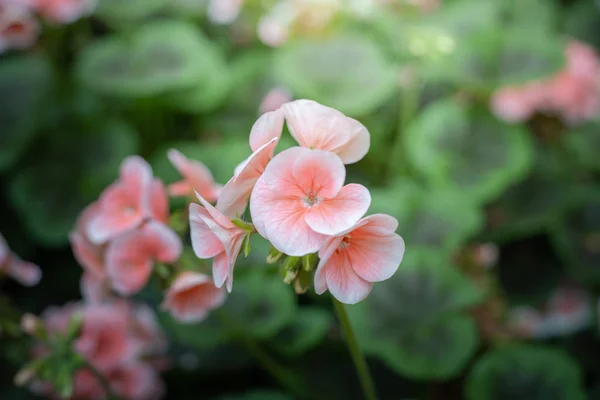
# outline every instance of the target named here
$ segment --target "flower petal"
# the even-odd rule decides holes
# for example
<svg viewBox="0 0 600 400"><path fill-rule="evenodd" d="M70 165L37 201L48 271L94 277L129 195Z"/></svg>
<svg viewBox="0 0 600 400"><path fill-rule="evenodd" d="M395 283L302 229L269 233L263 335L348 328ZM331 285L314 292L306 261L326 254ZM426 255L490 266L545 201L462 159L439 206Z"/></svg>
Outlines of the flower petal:
<svg viewBox="0 0 600 400"><path fill-rule="evenodd" d="M13 254L10 259L7 273L9 276L25 286L30 287L37 285L41 281L42 273L40 267L35 264L28 262L22 260Z"/></svg>
<svg viewBox="0 0 600 400"><path fill-rule="evenodd" d="M336 235L352 227L366 212L370 206L371 198L369 191L364 186L357 184L350 184L343 187L335 198L325 199L320 203L309 208L305 217L306 221L310 228L319 233L327 235Z"/></svg>
<svg viewBox="0 0 600 400"><path fill-rule="evenodd" d="M342 160L344 164L351 164L359 161L368 153L370 146L370 135L366 127L356 120L347 117L348 130L353 133L351 139L344 145L339 148L335 151Z"/></svg>
<svg viewBox="0 0 600 400"><path fill-rule="evenodd" d="M197 257L203 259L211 258L225 251L222 243L205 222L204 223L205 218L210 218L210 215L206 209L197 204L191 203L189 210L189 214L191 237L192 247Z"/></svg>
<svg viewBox="0 0 600 400"><path fill-rule="evenodd" d="M349 261L343 251L333 253L325 267L325 274L327 286L332 295L341 302L347 304L354 304L363 300L368 296L372 289L373 284L362 279L355 273Z"/></svg>
<svg viewBox="0 0 600 400"><path fill-rule="evenodd" d="M281 110L276 110L264 114L256 121L251 130L249 140L252 151L256 151L267 143L268 143L273 139L278 139L281 137L283 128L284 118L283 114Z"/></svg>
<svg viewBox="0 0 600 400"><path fill-rule="evenodd" d="M107 248L106 257L106 271L109 277L114 290L123 295L130 295L139 292L146 284L150 276L153 263L142 234L137 231L132 231L112 241Z"/></svg>
<svg viewBox="0 0 600 400"><path fill-rule="evenodd" d="M169 213L169 205L167 193L164 185L162 181L158 179L154 179L151 184L150 188L149 207L149 213L152 218L159 221L164 223L168 223Z"/></svg>
<svg viewBox="0 0 600 400"><path fill-rule="evenodd" d="M182 153L175 149L170 149L167 154L171 162L184 178L184 182L188 185L188 191L184 191L185 187L183 185L177 186L172 186L173 190L172 195L191 196L194 189L204 197L211 201L215 201L218 191L211 172L204 164L198 161L187 159Z"/></svg>
<svg viewBox="0 0 600 400"><path fill-rule="evenodd" d="M224 285L227 278L229 272L229 268L228 257L226 253L222 252L216 256L213 260L213 265L212 270L213 276L213 280L216 287L220 288Z"/></svg>
<svg viewBox="0 0 600 400"><path fill-rule="evenodd" d="M337 250L343 239L343 237L329 237L325 242L319 251L319 256L320 260L315 273L314 280L314 284L315 292L319 295L323 293L328 289L326 279L326 270L325 266L335 251Z"/></svg>
<svg viewBox="0 0 600 400"><path fill-rule="evenodd" d="M148 249L153 259L162 262L174 262L180 257L182 250L182 244L178 235L166 225L157 221L150 221L144 225L142 229L143 238L146 249Z"/></svg>
<svg viewBox="0 0 600 400"><path fill-rule="evenodd" d="M72 232L69 236L70 241L73 253L77 261L88 273L92 274L96 277L104 277L104 264L102 258L101 248L91 243L79 232Z"/></svg>
<svg viewBox="0 0 600 400"><path fill-rule="evenodd" d="M311 150L305 152L297 158L293 165L292 173L296 184L302 191L304 195L311 194L319 198L332 198L336 196L342 187L345 179L346 173L345 167L339 157L330 152L322 150Z"/></svg>

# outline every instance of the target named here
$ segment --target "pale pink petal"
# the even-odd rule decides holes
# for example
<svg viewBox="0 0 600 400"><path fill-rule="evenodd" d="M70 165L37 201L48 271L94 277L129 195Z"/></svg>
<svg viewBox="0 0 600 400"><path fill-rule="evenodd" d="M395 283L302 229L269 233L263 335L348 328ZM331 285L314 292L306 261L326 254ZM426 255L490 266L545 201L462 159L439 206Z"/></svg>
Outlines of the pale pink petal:
<svg viewBox="0 0 600 400"><path fill-rule="evenodd" d="M119 293L125 295L131 295L140 291L146 284L151 275L153 262L151 255L146 249L144 240L141 236L140 232L135 231L126 234L116 239L109 244L106 255L106 271L110 279L113 289Z"/></svg>
<svg viewBox="0 0 600 400"><path fill-rule="evenodd" d="M279 109L284 104L292 100L292 94L287 90L283 88L273 88L268 92L262 100L258 110L262 114L275 111ZM282 119L282 125L283 123L283 117Z"/></svg>
<svg viewBox="0 0 600 400"><path fill-rule="evenodd" d="M91 303L100 303L107 299L110 295L110 291L106 283L104 278L100 278L89 272L84 272L81 279L80 283L80 287L82 295L86 302Z"/></svg>
<svg viewBox="0 0 600 400"><path fill-rule="evenodd" d="M157 221L150 221L143 226L142 230L145 249L149 252L154 260L170 263L177 261L181 255L182 249L182 244L178 235L166 225Z"/></svg>
<svg viewBox="0 0 600 400"><path fill-rule="evenodd" d="M211 258L225 251L223 245L223 244L204 221L206 218L210 218L210 215L206 209L197 204L190 204L189 212L191 239L193 249L197 257L204 259Z"/></svg>
<svg viewBox="0 0 600 400"><path fill-rule="evenodd" d="M235 228L235 226L229 217L228 217L218 210L213 206L198 193L196 193L196 197L198 198L200 202L208 212L210 216L215 222L217 224L225 228Z"/></svg>
<svg viewBox="0 0 600 400"><path fill-rule="evenodd" d="M163 223L168 223L169 215L169 205L168 198L166 190L162 181L158 179L154 179L151 184L150 191L149 205L150 209L150 217Z"/></svg>
<svg viewBox="0 0 600 400"><path fill-rule="evenodd" d="M21 260L17 256L13 254L10 258L9 263L7 270L7 274L14 279L23 285L29 287L37 285L41 279L42 275L41 269L35 264Z"/></svg>
<svg viewBox="0 0 600 400"><path fill-rule="evenodd" d="M296 185L300 187L303 193L316 197L315 201L319 202L319 199L335 197L342 187L345 179L346 171L344 165L339 157L330 152L321 150L311 150L305 152L295 160L293 167L292 172Z"/></svg>
<svg viewBox="0 0 600 400"><path fill-rule="evenodd" d="M150 165L142 158L138 156L128 156L123 162L120 168L120 179L124 184L136 189L135 191L140 191L151 183L153 175Z"/></svg>
<svg viewBox="0 0 600 400"><path fill-rule="evenodd" d="M290 132L300 145L312 149L320 149L336 153L342 160L346 164L357 162L367 153L370 145L370 137L368 131L362 124L334 109L309 100L297 100L286 104L282 108Z"/></svg>
<svg viewBox="0 0 600 400"><path fill-rule="evenodd" d="M253 188L257 180L261 176L272 157L278 138L273 138L258 149L245 161L238 167L235 175L223 188L219 196L216 206L217 210L230 217L234 217L242 215L245 210Z"/></svg>
<svg viewBox="0 0 600 400"><path fill-rule="evenodd" d="M314 280L314 284L315 292L319 295L323 293L328 289L326 279L325 266L333 254L338 248L343 241L343 237L329 237L325 242L319 251L319 256L320 260L315 273Z"/></svg>
<svg viewBox="0 0 600 400"><path fill-rule="evenodd" d="M171 312L174 317L180 321L185 322L202 321L210 310L220 306L225 300L225 291L217 288L210 277L203 274L188 271L179 274L166 293L162 308Z"/></svg>
<svg viewBox="0 0 600 400"><path fill-rule="evenodd" d="M186 180L182 180L168 185L168 191L169 195L176 197L185 197L189 196L193 194L193 190Z"/></svg>
<svg viewBox="0 0 600 400"><path fill-rule="evenodd" d="M212 271L214 283L216 287L221 288L225 283L227 279L229 272L229 263L227 253L223 252L214 257L213 262Z"/></svg>
<svg viewBox="0 0 600 400"><path fill-rule="evenodd" d="M230 24L236 20L240 13L243 5L244 0L210 0L208 7L208 15L211 22L218 24Z"/></svg>
<svg viewBox="0 0 600 400"><path fill-rule="evenodd" d="M72 232L69 236L70 241L73 253L78 263L88 272L98 277L104 277L104 272L103 253L101 248L89 242L83 235L78 232Z"/></svg>
<svg viewBox="0 0 600 400"><path fill-rule="evenodd" d="M326 235L336 235L354 226L369 208L371 201L371 197L369 191L364 186L357 184L350 184L343 187L335 198L327 199L323 199L320 203L313 206L308 209L305 215L305 220L310 228L319 233Z"/></svg>
<svg viewBox="0 0 600 400"><path fill-rule="evenodd" d="M325 275L327 286L332 295L341 302L347 304L355 304L365 299L371 291L373 284L364 280L355 273L350 262L349 258L340 252L334 252L329 259L325 268Z"/></svg>
<svg viewBox="0 0 600 400"><path fill-rule="evenodd" d="M260 148L274 139L279 139L281 136L283 128L284 118L283 114L281 110L278 110L265 113L256 121L251 130L249 140L251 149L255 152Z"/></svg>
<svg viewBox="0 0 600 400"><path fill-rule="evenodd" d="M171 148L168 152L168 157L171 162L184 178L184 182L188 185L187 190L184 184L180 182L170 186L171 195L192 196L194 190L210 201L215 201L218 194L218 189L215 184L213 177L210 171L205 165L198 161L188 159L180 152Z"/></svg>

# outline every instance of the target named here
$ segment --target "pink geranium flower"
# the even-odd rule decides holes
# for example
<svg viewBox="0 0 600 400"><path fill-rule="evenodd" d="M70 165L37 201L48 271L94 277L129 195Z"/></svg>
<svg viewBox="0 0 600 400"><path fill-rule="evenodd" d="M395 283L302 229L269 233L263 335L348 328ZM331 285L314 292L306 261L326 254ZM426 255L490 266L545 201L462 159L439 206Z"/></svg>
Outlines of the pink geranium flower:
<svg viewBox="0 0 600 400"><path fill-rule="evenodd" d="M129 295L136 293L144 287L151 274L154 261L162 262L175 262L179 257L182 250L182 245L179 237L168 226L156 221L150 221L136 231L129 232L117 238L109 244L106 255L106 270L114 290L122 294Z"/></svg>
<svg viewBox="0 0 600 400"><path fill-rule="evenodd" d="M149 210L150 214L150 218L163 223L167 224L169 220L169 202L167 192L165 188L164 183L159 179L155 178L152 182L150 188Z"/></svg>
<svg viewBox="0 0 600 400"><path fill-rule="evenodd" d="M155 369L147 363L137 362L132 362L120 366L112 370L107 374L107 378L114 390L121 398L129 400L155 400L161 398L164 394L165 389Z"/></svg>
<svg viewBox="0 0 600 400"><path fill-rule="evenodd" d="M166 293L162 308L170 312L174 318L182 322L197 322L203 320L207 315L209 311L222 305L225 300L225 294L224 290L216 287L210 277L203 274L190 271L186 271L178 275L173 283Z"/></svg>
<svg viewBox="0 0 600 400"><path fill-rule="evenodd" d="M150 207L150 193L153 180L151 167L140 156L130 156L121 165L119 180L111 185L104 191L99 200L99 208L97 214L90 221L87 228L87 235L93 243L99 244L104 242L141 225L143 221L151 216Z"/></svg>
<svg viewBox="0 0 600 400"><path fill-rule="evenodd" d="M108 370L133 357L137 351L137 344L129 334L129 315L126 308L109 305L98 305L86 305L83 312L83 322L81 332L75 343L75 347L88 361L101 370Z"/></svg>
<svg viewBox="0 0 600 400"><path fill-rule="evenodd" d="M371 199L369 192L364 186L357 184L343 186L345 178L345 168L339 157L327 151L295 147L284 151L273 158L256 184L250 200L250 208L253 222L258 232L270 241L275 248L288 255L299 256L318 251L328 236L337 234L351 227L362 217L369 207Z"/></svg>
<svg viewBox="0 0 600 400"><path fill-rule="evenodd" d="M104 250L104 246L93 244L87 235L88 225L97 216L100 211L100 206L97 202L89 205L83 210L76 223L75 231L71 232L69 236L74 256L80 265L90 274L94 275L96 278L101 279L105 276L103 256Z"/></svg>
<svg viewBox="0 0 600 400"><path fill-rule="evenodd" d="M338 155L345 165L354 163L362 159L368 151L370 146L370 136L368 130L359 122L334 109L310 100L297 100L283 105L281 109L273 112L267 113L260 117L253 127L250 136L251 149L255 150L274 137L280 137L282 129L281 117L285 117L289 130L300 146L312 149L319 149L332 152Z"/></svg>
<svg viewBox="0 0 600 400"><path fill-rule="evenodd" d="M226 282L228 292L232 291L233 270L247 232L237 226L225 215L207 202L203 197L198 194L198 198L204 207L194 203L190 205L189 215L192 246L197 257L204 259L213 258L213 277L214 283L219 289Z"/></svg>
<svg viewBox="0 0 600 400"><path fill-rule="evenodd" d="M173 196L190 197L194 195L194 192L197 192L205 198L212 202L216 201L220 191L220 186L215 183L212 175L209 169L201 162L187 159L181 152L171 148L168 152L168 157L172 164L179 172L183 176L184 180L171 184L168 188L169 194Z"/></svg>
<svg viewBox="0 0 600 400"><path fill-rule="evenodd" d="M34 0L37 2L36 7L40 14L49 21L61 24L68 24L73 22L84 16L90 15L94 10L96 6L96 0Z"/></svg>
<svg viewBox="0 0 600 400"><path fill-rule="evenodd" d="M525 121L529 119L535 114L536 110L539 106L540 95L543 88L540 87L536 94L536 88L524 87L507 87L499 90L493 94L491 101L491 107L493 112L502 120L513 123Z"/></svg>
<svg viewBox="0 0 600 400"><path fill-rule="evenodd" d="M216 208L226 215L233 217L237 215L242 215L245 210L252 191L258 179L263 173L266 167L273 155L278 139L274 138L259 148L247 159L236 168L235 175L227 183L223 188L217 201Z"/></svg>
<svg viewBox="0 0 600 400"><path fill-rule="evenodd" d="M376 214L362 219L352 228L337 235L328 238L319 252L320 259L314 279L316 294L322 294L328 289L336 299L343 303L354 304L366 298L371 291L374 282L379 282L389 279L397 270L403 258L405 247L403 239L395 232L398 226L397 220L389 215L381 214Z"/></svg>
<svg viewBox="0 0 600 400"><path fill-rule="evenodd" d="M0 276L6 275L25 286L34 286L38 284L42 275L41 269L35 264L21 260L17 255L11 252L4 238L0 234Z"/></svg>
<svg viewBox="0 0 600 400"><path fill-rule="evenodd" d="M25 49L33 46L37 40L40 26L32 14L31 10L27 5L16 2L7 2L0 4L0 54L11 49Z"/></svg>

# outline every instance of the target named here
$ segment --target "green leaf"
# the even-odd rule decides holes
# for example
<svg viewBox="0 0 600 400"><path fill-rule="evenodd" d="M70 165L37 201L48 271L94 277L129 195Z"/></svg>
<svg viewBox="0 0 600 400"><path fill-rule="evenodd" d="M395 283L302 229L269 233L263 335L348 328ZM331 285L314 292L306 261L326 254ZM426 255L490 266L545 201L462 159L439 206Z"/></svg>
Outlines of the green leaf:
<svg viewBox="0 0 600 400"><path fill-rule="evenodd" d="M99 92L111 95L130 97L138 97L151 96L170 91L191 89L210 77L205 76L206 69L213 66L205 54L215 54L210 43L194 25L173 21L157 21L144 25L127 40L117 35L96 41L84 49L78 60L77 73L85 85Z"/></svg>
<svg viewBox="0 0 600 400"><path fill-rule="evenodd" d="M406 253L404 260L396 274L387 281L376 284L370 296L363 302L348 308L352 322L362 346L368 352L384 360L389 366L400 374L419 379L444 379L455 375L461 370L477 348L478 342L475 324L470 318L461 314L462 310L483 300L483 294L470 282L446 259L435 253L414 249Z"/></svg>
<svg viewBox="0 0 600 400"><path fill-rule="evenodd" d="M600 171L600 160L597 156L600 152L600 122L592 122L584 126L573 129L564 136L565 145L571 154L571 158L581 165L583 167L596 171Z"/></svg>
<svg viewBox="0 0 600 400"><path fill-rule="evenodd" d="M142 20L147 18L157 13L170 2L167 0L129 0L125 1L119 0L101 0L97 6L96 15L111 22L120 24L124 27L134 25Z"/></svg>
<svg viewBox="0 0 600 400"><path fill-rule="evenodd" d="M473 369L467 383L467 400L531 400L535 399L552 400L582 400L586 398L582 386L582 377L578 366L574 360L560 350L531 345L513 344L493 350L481 358Z"/></svg>
<svg viewBox="0 0 600 400"><path fill-rule="evenodd" d="M569 35L582 41L596 46L600 46L600 12L598 12L598 0L595 5L593 2L577 2L570 4L568 8L564 9L563 28L564 33Z"/></svg>
<svg viewBox="0 0 600 400"><path fill-rule="evenodd" d="M192 16L197 17L203 17L206 13L207 7L210 0L171 0L168 5L169 9L173 14L180 15L186 17Z"/></svg>
<svg viewBox="0 0 600 400"><path fill-rule="evenodd" d="M48 246L60 246L67 242L69 231L73 228L76 218L83 208L97 197L101 191L118 176L118 168L124 157L135 153L137 149L136 133L127 125L117 120L108 120L99 124L84 134L77 131L77 135L54 138L43 150L42 155L25 168L19 171L10 182L9 195L12 203L25 225L36 240Z"/></svg>
<svg viewBox="0 0 600 400"><path fill-rule="evenodd" d="M523 176L531 165L533 148L525 130L518 126L510 126L499 121L486 110L477 108L469 109L457 101L450 99L436 102L425 109L409 128L404 138L409 160L415 168L426 177L428 181L438 187L454 187L462 192L464 197L475 201L484 202L500 194L509 185Z"/></svg>
<svg viewBox="0 0 600 400"><path fill-rule="evenodd" d="M336 36L325 39L315 40L305 40L293 43L279 50L275 59L276 76L299 97L310 98L348 114L356 116L368 114L387 100L394 93L396 85L396 69L383 56L376 44L365 37L355 36Z"/></svg>
<svg viewBox="0 0 600 400"><path fill-rule="evenodd" d="M218 398L220 400L292 400L292 398L282 393L273 391L261 390L257 390L253 391L247 392L245 394L233 395L226 395Z"/></svg>
<svg viewBox="0 0 600 400"><path fill-rule="evenodd" d="M17 161L29 144L37 131L42 103L49 91L52 81L51 67L46 60L36 55L31 55L5 60L0 65L0 92L7 94L0 102L0 124L2 131L0 135L0 172L8 168Z"/></svg>
<svg viewBox="0 0 600 400"><path fill-rule="evenodd" d="M319 345L325 338L331 328L333 321L332 315L326 311L316 307L301 307L295 315L293 321L281 331L277 335L274 340L274 346L280 352L291 357L296 357Z"/></svg>

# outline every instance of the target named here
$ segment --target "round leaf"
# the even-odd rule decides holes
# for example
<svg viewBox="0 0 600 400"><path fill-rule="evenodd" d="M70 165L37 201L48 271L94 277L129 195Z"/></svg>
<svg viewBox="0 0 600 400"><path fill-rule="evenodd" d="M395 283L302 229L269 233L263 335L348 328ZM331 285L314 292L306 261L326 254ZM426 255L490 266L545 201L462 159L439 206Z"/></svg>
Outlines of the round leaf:
<svg viewBox="0 0 600 400"><path fill-rule="evenodd" d="M275 63L276 73L285 85L291 89L297 96L313 99L351 115L364 115L372 111L388 99L395 91L396 75L395 69L383 56L376 44L364 37L356 36L335 36L327 39L298 41L282 48L276 56Z"/></svg>
<svg viewBox="0 0 600 400"><path fill-rule="evenodd" d="M581 385L582 378L581 373L576 363L566 354L559 350L529 345L515 344L493 350L480 359L474 368L467 382L467 399L472 400L577 400L586 398Z"/></svg>
<svg viewBox="0 0 600 400"><path fill-rule="evenodd" d="M144 19L158 12L170 2L167 0L129 0L125 1L119 0L100 0L96 12L97 15L112 22L132 25L140 22L136 20Z"/></svg>
<svg viewBox="0 0 600 400"><path fill-rule="evenodd" d="M289 356L297 356L317 346L325 337L332 325L333 319L331 314L319 308L313 307L301 307L294 317L293 321L279 332L275 339L275 346L280 352Z"/></svg>

